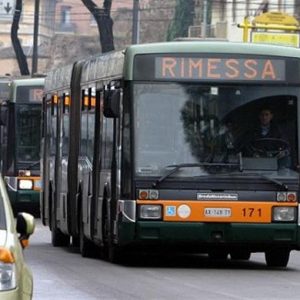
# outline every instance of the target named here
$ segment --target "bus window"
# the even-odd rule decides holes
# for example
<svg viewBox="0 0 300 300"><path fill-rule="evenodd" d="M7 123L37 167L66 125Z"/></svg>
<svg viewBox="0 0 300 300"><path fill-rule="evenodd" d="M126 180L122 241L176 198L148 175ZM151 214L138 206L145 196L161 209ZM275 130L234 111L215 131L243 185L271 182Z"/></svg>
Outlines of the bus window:
<svg viewBox="0 0 300 300"><path fill-rule="evenodd" d="M135 122L136 156L137 174L159 174L163 166L186 163L238 163L239 152L243 155L244 166L255 168L262 172L264 168L271 169L283 167L279 158L270 152L262 154L250 153L244 149L250 149L252 145L250 137L258 118L258 113L262 106L268 104L273 107L275 119L286 132L294 132L293 136L286 134L291 149L293 164L292 169L297 165L296 156L296 125L297 119L295 101L298 90L291 87L285 90L282 88L266 87L232 86L201 86L190 84L136 84L135 91ZM189 167L176 175L195 172L199 175L205 175L215 169L211 167L197 169ZM234 142L228 140L228 126L230 122L233 130ZM278 142L268 140L275 147L283 148ZM267 163L263 168L262 163Z"/></svg>
<svg viewBox="0 0 300 300"><path fill-rule="evenodd" d="M18 88L17 86L16 97L16 101L21 103L22 102L37 102L41 103L43 98L43 93L44 91L43 86L19 86Z"/></svg>
<svg viewBox="0 0 300 300"><path fill-rule="evenodd" d="M40 140L41 134L40 130L41 116L41 109L39 105L35 107L31 106L30 109L26 104L17 106L16 116L17 124L16 132L18 144L17 148L17 161L38 161L40 153Z"/></svg>

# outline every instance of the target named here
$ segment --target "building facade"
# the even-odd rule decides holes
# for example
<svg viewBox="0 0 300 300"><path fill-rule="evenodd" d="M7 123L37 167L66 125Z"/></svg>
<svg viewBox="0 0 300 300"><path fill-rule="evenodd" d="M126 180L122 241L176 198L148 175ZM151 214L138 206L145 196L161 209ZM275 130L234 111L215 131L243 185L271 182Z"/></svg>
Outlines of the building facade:
<svg viewBox="0 0 300 300"><path fill-rule="evenodd" d="M13 18L15 11L15 0L9 0L0 2L0 67L1 71L0 75L8 74L15 75L20 75L11 40L11 30ZM49 59L49 52L47 50L54 32L54 27L56 0L47 1L42 0L40 1L39 24L39 35L38 39L39 53L39 69L44 69L48 59ZM23 2L22 11L19 24L18 37L25 55L26 55L29 70L31 69L31 65L33 48L34 22L35 6L35 0L27 0Z"/></svg>
<svg viewBox="0 0 300 300"><path fill-rule="evenodd" d="M243 37L243 33L242 29L238 28L238 24L242 23L245 17L249 17L250 20L260 14L269 11L283 12L293 16L299 15L299 8L300 0L263 0L259 1L243 0L244 1L236 0L220 0L216 1L208 0L195 0L195 16L194 25L190 30L190 36L197 37L204 37L202 36L217 38L221 38L233 41L242 41ZM206 18L204 18L204 13L206 10ZM205 35L202 34L205 30Z"/></svg>

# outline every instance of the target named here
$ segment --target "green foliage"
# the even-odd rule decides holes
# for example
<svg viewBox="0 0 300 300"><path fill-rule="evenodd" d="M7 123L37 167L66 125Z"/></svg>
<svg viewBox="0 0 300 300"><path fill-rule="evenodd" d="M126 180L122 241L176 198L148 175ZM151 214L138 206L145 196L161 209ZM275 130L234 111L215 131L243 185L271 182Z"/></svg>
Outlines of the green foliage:
<svg viewBox="0 0 300 300"><path fill-rule="evenodd" d="M173 40L178 37L187 37L188 35L188 30L189 26L193 25L193 21L195 5L194 0L176 0L175 16L173 21L170 23L167 34L167 39L168 41Z"/></svg>

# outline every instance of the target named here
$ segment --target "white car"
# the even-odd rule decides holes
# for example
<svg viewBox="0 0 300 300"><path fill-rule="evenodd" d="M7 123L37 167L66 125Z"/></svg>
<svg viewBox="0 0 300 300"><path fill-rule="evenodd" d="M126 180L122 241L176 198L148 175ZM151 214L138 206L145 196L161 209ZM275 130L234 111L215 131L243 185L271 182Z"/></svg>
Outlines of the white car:
<svg viewBox="0 0 300 300"><path fill-rule="evenodd" d="M25 263L23 253L23 248L27 247L29 236L33 233L35 225L34 218L30 214L24 213L19 213L16 220L14 217L11 206L2 175L0 175L0 300L23 300L32 299L33 283L33 277L31 271Z"/></svg>

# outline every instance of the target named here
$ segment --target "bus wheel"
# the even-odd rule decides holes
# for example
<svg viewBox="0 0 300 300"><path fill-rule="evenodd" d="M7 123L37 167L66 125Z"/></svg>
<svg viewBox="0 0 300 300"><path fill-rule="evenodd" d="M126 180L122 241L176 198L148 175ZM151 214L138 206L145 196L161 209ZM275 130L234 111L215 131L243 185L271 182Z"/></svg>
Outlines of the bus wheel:
<svg viewBox="0 0 300 300"><path fill-rule="evenodd" d="M116 264L124 262L125 256L123 252L121 247L114 244L110 237L108 244L108 260L113 263L117 263Z"/></svg>
<svg viewBox="0 0 300 300"><path fill-rule="evenodd" d="M70 243L70 237L67 235L63 234L60 230L61 229L56 228L52 228L51 235L52 245L55 247L68 247Z"/></svg>
<svg viewBox="0 0 300 300"><path fill-rule="evenodd" d="M84 235L84 227L82 219L82 212L80 215L79 240L79 246L82 257L88 257L92 258L96 257L97 249L96 245L91 241L87 239Z"/></svg>
<svg viewBox="0 0 300 300"><path fill-rule="evenodd" d="M235 250L230 252L230 258L233 260L249 260L251 255L251 252L246 250Z"/></svg>
<svg viewBox="0 0 300 300"><path fill-rule="evenodd" d="M290 254L290 250L282 248L274 248L276 249L272 249L265 252L265 256L266 262L268 267L286 267L288 263Z"/></svg>
<svg viewBox="0 0 300 300"><path fill-rule="evenodd" d="M228 252L224 250L220 249L215 249L217 250L213 250L208 253L210 259L215 260L215 259L220 260L226 260L228 255Z"/></svg>

